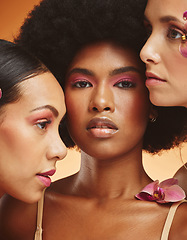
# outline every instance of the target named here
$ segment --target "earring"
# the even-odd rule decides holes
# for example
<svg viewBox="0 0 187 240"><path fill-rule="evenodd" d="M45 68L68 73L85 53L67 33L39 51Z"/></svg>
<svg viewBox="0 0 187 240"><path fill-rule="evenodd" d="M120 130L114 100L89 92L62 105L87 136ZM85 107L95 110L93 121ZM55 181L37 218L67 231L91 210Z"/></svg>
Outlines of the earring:
<svg viewBox="0 0 187 240"><path fill-rule="evenodd" d="M187 58L187 34L185 34L181 36L181 40L182 40L180 45L179 47L179 51L183 57ZM187 12L186 10L183 14L183 17L184 21L186 21L187 19ZM184 28L187 32L187 22L185 22L185 25L184 23Z"/></svg>
<svg viewBox="0 0 187 240"><path fill-rule="evenodd" d="M151 124L152 123L156 122L157 118L155 117L154 117L150 119Z"/></svg>
<svg viewBox="0 0 187 240"><path fill-rule="evenodd" d="M2 97L2 91L0 87L0 100Z"/></svg>

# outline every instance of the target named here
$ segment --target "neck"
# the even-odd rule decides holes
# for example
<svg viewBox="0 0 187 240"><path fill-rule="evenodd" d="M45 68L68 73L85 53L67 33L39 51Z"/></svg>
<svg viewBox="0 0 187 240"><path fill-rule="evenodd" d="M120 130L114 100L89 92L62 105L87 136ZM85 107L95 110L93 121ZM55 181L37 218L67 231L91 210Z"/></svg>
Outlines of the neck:
<svg viewBox="0 0 187 240"><path fill-rule="evenodd" d="M87 197L106 198L114 198L118 197L129 198L134 198L135 193L136 194L146 185L151 182L151 180L146 173L143 168L142 163L142 153L136 151L132 154L128 154L125 156L121 156L117 158L113 159L97 159L92 157L88 155L84 152L81 153L81 167L80 171L77 175L76 180L74 184L74 188L75 194L78 193L82 195Z"/></svg>

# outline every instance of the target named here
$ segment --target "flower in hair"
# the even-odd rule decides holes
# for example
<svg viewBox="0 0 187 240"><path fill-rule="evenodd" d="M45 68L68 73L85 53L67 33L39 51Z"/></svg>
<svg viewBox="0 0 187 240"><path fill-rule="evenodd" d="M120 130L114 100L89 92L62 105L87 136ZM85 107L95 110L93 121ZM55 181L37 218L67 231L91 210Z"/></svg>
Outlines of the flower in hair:
<svg viewBox="0 0 187 240"><path fill-rule="evenodd" d="M0 87L0 100L2 97L2 91Z"/></svg>
<svg viewBox="0 0 187 240"><path fill-rule="evenodd" d="M142 189L140 193L138 193L135 197L141 200L148 201L154 201L160 203L177 202L182 200L186 197L185 193L182 188L178 185L178 180L173 178L169 178L169 179L162 181L160 184L158 180L157 180L149 184L144 188Z"/></svg>
<svg viewBox="0 0 187 240"><path fill-rule="evenodd" d="M184 25L185 33L186 34L182 35L181 39L181 43L179 47L179 50L182 56L186 58L187 58L187 33L186 35L187 29L187 20L186 22L187 18L187 12L186 10L183 14L183 18L185 22L186 21Z"/></svg>

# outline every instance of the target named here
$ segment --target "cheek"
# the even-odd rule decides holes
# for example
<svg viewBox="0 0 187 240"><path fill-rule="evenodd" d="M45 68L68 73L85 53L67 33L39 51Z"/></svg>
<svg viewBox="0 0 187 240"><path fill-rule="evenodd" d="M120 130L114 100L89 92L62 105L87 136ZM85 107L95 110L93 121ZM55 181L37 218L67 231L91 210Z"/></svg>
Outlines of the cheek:
<svg viewBox="0 0 187 240"><path fill-rule="evenodd" d="M168 70L168 74L170 74L171 78L176 78L177 83L180 79L181 80L185 78L183 77L187 75L187 58L184 58L178 51L173 54L169 56L168 57L166 61L165 60L166 67Z"/></svg>
<svg viewBox="0 0 187 240"><path fill-rule="evenodd" d="M84 114L81 115L80 113L82 113L86 112L88 108L87 97L84 97L84 95L79 95L81 94L76 95L76 93L71 94L67 91L65 96L65 100L67 112L68 121L69 123L74 122L82 124L81 123L81 116L84 116Z"/></svg>
<svg viewBox="0 0 187 240"><path fill-rule="evenodd" d="M139 92L140 93L131 94L130 93L128 97L117 99L118 107L119 112L126 118L134 124L135 123L141 125L140 122L142 123L147 122L150 110L150 102L149 102L147 89L144 90ZM124 103L122 104L118 105L120 104L118 103Z"/></svg>
<svg viewBox="0 0 187 240"><path fill-rule="evenodd" d="M6 149L7 152L9 148L10 150L11 148L11 152L13 152L17 149L18 149L19 144L20 140L20 135L18 131L16 131L16 129L11 127L11 125L8 127L1 127L0 134L1 135L0 140L1 149Z"/></svg>
<svg viewBox="0 0 187 240"><path fill-rule="evenodd" d="M33 164L33 162L32 161L28 161L29 157L33 159L33 157L37 152L38 154L38 140L35 136L32 131L30 131L28 127L23 124L21 126L16 127L16 123L12 126L9 123L6 127L1 127L0 132L0 148L3 149L3 155L0 156L6 155L5 156L16 165L19 162L24 165L26 163L28 166ZM41 148L41 143L40 146Z"/></svg>

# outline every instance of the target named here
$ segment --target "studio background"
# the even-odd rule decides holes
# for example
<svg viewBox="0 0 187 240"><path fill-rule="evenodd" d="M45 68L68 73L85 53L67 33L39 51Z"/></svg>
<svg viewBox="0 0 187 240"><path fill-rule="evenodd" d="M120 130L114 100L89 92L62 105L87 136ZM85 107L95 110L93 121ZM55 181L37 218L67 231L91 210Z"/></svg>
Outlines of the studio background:
<svg viewBox="0 0 187 240"><path fill-rule="evenodd" d="M7 40L12 41L15 36L19 33L19 29L27 15L29 11L33 9L34 5L39 4L40 0L0 0L0 37ZM174 174L183 164L180 157L180 149L176 148L176 149L171 150L158 155L143 154L143 161L145 169L152 179L157 179L162 180L166 178L172 177ZM66 158L62 161L58 161L57 166L57 172L53 177L53 181L58 179L72 174L78 171L80 167L80 153L75 150L68 150L68 154ZM184 162L187 162L187 145L183 145L182 149L181 147L182 158Z"/></svg>

